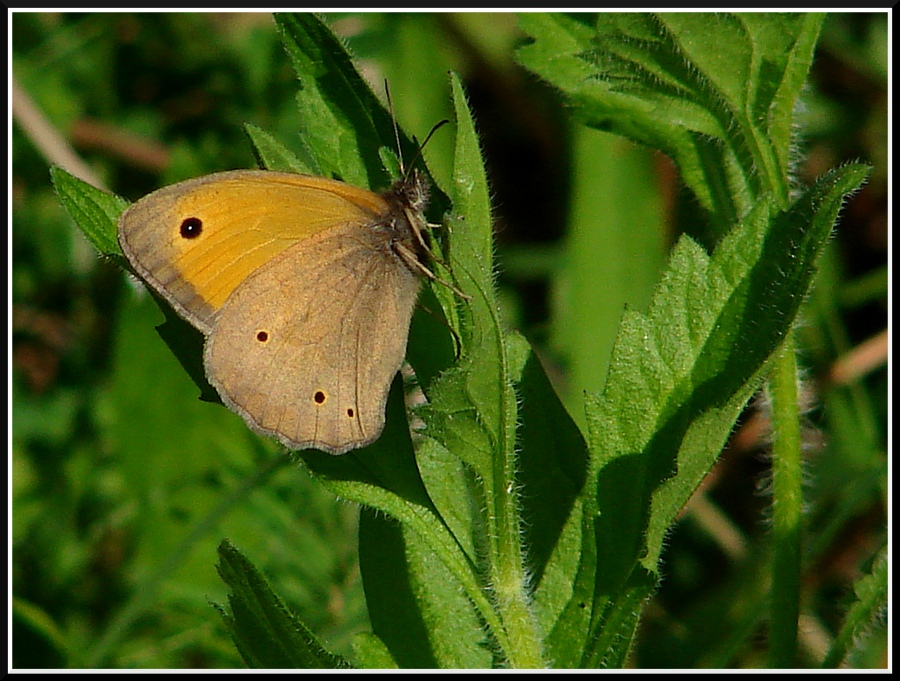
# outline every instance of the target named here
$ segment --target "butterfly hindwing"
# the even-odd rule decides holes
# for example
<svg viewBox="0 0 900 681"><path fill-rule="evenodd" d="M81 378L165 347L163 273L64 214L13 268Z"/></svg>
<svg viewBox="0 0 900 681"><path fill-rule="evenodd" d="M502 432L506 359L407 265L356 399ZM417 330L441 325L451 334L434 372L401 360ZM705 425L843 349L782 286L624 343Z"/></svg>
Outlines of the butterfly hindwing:
<svg viewBox="0 0 900 681"><path fill-rule="evenodd" d="M227 405L239 413L257 431L274 436L291 449L314 447L336 454L367 444L379 436L384 426L384 408L390 384L405 355L407 334L421 281L375 230L347 225L308 238L295 250L288 250L243 282L223 307L207 345L205 359L208 377Z"/></svg>

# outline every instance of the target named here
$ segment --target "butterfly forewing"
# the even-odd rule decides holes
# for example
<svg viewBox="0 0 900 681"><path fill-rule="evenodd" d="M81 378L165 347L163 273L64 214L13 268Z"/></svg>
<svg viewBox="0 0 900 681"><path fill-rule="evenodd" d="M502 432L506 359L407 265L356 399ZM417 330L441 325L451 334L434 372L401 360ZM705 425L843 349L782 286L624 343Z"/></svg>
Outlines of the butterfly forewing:
<svg viewBox="0 0 900 681"><path fill-rule="evenodd" d="M251 274L294 245L320 232L344 224L365 224L389 208L379 195L338 182L317 177L265 171L230 171L190 180L158 190L132 205L119 220L119 240L125 255L140 276L173 305L179 313L207 334L211 329L211 319L238 286Z"/></svg>

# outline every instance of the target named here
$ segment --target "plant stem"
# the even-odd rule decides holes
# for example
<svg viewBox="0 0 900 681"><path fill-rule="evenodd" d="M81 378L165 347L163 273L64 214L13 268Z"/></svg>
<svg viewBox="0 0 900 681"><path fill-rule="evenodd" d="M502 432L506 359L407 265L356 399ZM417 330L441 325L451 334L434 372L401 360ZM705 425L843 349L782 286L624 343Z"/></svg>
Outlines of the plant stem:
<svg viewBox="0 0 900 681"><path fill-rule="evenodd" d="M540 635L528 602L526 577L524 569L519 522L518 496L515 482L514 449L509 447L502 457L503 463L495 468L494 479L495 483L494 496L498 537L494 576L497 601L509 642L509 661L514 668L541 668L545 666L541 653Z"/></svg>
<svg viewBox="0 0 900 681"><path fill-rule="evenodd" d="M542 668L546 665L543 659L540 633L529 604L527 581L524 565L522 538L519 516L520 512L516 474L515 432L516 412L515 393L509 382L509 369L505 342L497 313L492 309L501 366L500 410L504 417L499 420L500 429L493 464L491 497L495 541L491 542L495 554L492 561L492 578L498 610L503 623L509 647L506 652L510 666L514 668Z"/></svg>
<svg viewBox="0 0 900 681"><path fill-rule="evenodd" d="M773 555L770 602L769 668L792 668L795 664L799 610L802 536L802 472L800 418L798 401L796 356L793 336L789 336L782 349L782 354L776 359L770 381L773 433Z"/></svg>

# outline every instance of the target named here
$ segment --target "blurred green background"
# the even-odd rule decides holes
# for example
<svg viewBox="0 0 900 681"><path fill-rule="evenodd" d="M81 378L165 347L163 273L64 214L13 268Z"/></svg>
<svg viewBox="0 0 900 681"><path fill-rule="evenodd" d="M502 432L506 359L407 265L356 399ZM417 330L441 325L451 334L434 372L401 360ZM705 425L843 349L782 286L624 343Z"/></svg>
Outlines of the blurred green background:
<svg viewBox="0 0 900 681"><path fill-rule="evenodd" d="M155 332L163 313L113 262L95 256L53 194L47 168L73 151L108 189L132 201L170 182L219 170L255 166L242 124L252 121L295 150L300 148L293 75L270 14L41 13L11 13L15 104L11 156L11 452L13 659L15 667L226 668L242 664L210 602L225 602L226 591L215 572L215 546L226 536L264 571L277 591L333 651L349 654L352 634L368 629L356 558L356 508L334 499L222 406L199 402L197 389ZM400 124L420 138L450 112L448 69L463 76L481 136L494 200L500 289L506 322L527 335L577 420L583 391L601 389L622 306L645 307L674 238L685 231L704 242L704 223L665 157L577 124L555 93L515 63L515 47L524 40L513 14L400 14L328 14L378 93L387 78ZM859 159L875 166L871 181L846 207L799 331L808 407L809 503L801 653L813 665L840 624L853 586L886 536L887 353L887 15L831 14L825 25L799 120L797 181L806 182L841 162ZM765 630L760 604L765 591L767 476L764 409L750 409L724 456L671 535L662 587L645 616L632 663L638 667L760 666ZM438 182L447 183L452 169L452 135L437 133L424 154ZM884 623L854 650L851 665L874 668L887 664Z"/></svg>

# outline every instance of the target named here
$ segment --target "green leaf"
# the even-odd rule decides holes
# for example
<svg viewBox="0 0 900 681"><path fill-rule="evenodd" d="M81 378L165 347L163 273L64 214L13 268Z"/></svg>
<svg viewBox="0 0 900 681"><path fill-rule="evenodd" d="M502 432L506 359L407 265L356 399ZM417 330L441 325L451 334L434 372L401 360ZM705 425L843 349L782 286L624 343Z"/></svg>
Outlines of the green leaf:
<svg viewBox="0 0 900 681"><path fill-rule="evenodd" d="M234 547L224 540L218 548L219 555L218 572L231 590L229 597L229 612L220 606L218 608L225 624L244 660L252 668L340 669L352 667L346 660L327 651L316 638L287 608L255 567Z"/></svg>
<svg viewBox="0 0 900 681"><path fill-rule="evenodd" d="M245 123L245 130L253 146L254 153L261 167L269 170L305 174L313 174L312 165L305 163L267 132L255 125Z"/></svg>
<svg viewBox="0 0 900 681"><path fill-rule="evenodd" d="M720 234L747 213L762 192L771 191L779 208L788 204L791 123L795 104L807 75L823 14L679 13L611 13L571 16L528 13L521 16L522 29L535 40L517 53L522 63L561 89L587 124L622 135L664 151L676 162L684 180L713 219Z"/></svg>
<svg viewBox="0 0 900 681"><path fill-rule="evenodd" d="M371 632L363 632L356 635L353 640L354 653L362 668L373 669L394 669L399 667L382 640Z"/></svg>
<svg viewBox="0 0 900 681"><path fill-rule="evenodd" d="M657 585L658 577L637 566L628 581L612 599L599 598L595 601L591 624L583 655L578 665L582 668L623 668L627 661L640 617L647 600Z"/></svg>
<svg viewBox="0 0 900 681"><path fill-rule="evenodd" d="M566 524L562 529L560 535L535 595L535 607L546 634L544 640L547 658L552 661L552 667L566 669L582 667L594 608L594 579L597 568L596 546L593 529L594 517L592 510L584 501L584 492L576 501Z"/></svg>
<svg viewBox="0 0 900 681"><path fill-rule="evenodd" d="M847 655L854 641L860 640L873 624L884 617L888 601L888 571L887 548L883 547L876 555L870 572L859 579L854 585L854 594L856 598L849 610L841 628L822 664L823 669L837 667Z"/></svg>
<svg viewBox="0 0 900 681"><path fill-rule="evenodd" d="M70 174L61 168L54 166L50 171L52 180L59 199L71 217L88 239L101 254L121 256L122 252L117 239L117 226L118 217L128 205L126 201L111 193L98 189Z"/></svg>
<svg viewBox="0 0 900 681"><path fill-rule="evenodd" d="M490 485L495 457L505 458L515 420L506 412L515 405L509 378L505 373L505 354L492 278L492 225L487 183L472 120L458 78L451 79L457 116L457 140L452 197L454 209L447 226L453 237L449 242L449 266L458 287L472 299L465 302L451 291L434 290L461 343L461 360L453 371L444 373L430 392L430 406L420 412L430 427L428 432L451 450L463 454L465 461Z"/></svg>
<svg viewBox="0 0 900 681"><path fill-rule="evenodd" d="M61 168L52 167L51 174L58 196L77 226L101 254L110 255L117 259L123 268L131 269L121 252L117 237L118 218L128 205L126 201L108 192L103 191L73 176ZM203 336L200 332L174 312L169 304L151 291L152 296L166 317L166 322L158 327L157 331L200 390L200 399L210 402L222 402L206 378L202 362Z"/></svg>
<svg viewBox="0 0 900 681"><path fill-rule="evenodd" d="M585 122L666 151L677 162L682 175L723 234L742 214L748 217L725 240L711 261L695 243L682 238L646 316L629 310L624 317L602 396L589 395L587 408L592 454L589 490L585 497L586 536L596 531L596 557L587 552L572 585L581 596L575 608L570 601L550 635L551 642L578 635L585 610L593 607L588 643L580 663L590 666L622 663L643 601L652 593L663 537L680 509L715 460L741 408L757 386L765 362L788 332L811 283L817 258L832 229L840 202L861 183L866 171L860 167L826 177L787 210L791 123L794 106L807 72L822 17L813 15L606 14L595 17L527 14L520 21L535 41L518 52L522 62L562 89ZM577 588L597 570L594 598ZM559 655L575 655L575 646L558 645ZM574 522L565 528L576 538Z"/></svg>
<svg viewBox="0 0 900 681"><path fill-rule="evenodd" d="M384 149L408 159L416 158L418 147L402 129L396 128L390 114L355 68L345 47L319 17L309 13L275 13L275 20L299 83L297 98L302 125L300 136L305 153L299 161L305 172L340 179L351 184L377 191L388 189L392 179L383 160ZM446 206L446 197L432 181L432 210L428 212L435 215ZM396 149L395 129L399 139L400 149ZM280 149L276 156L286 154Z"/></svg>
<svg viewBox="0 0 900 681"><path fill-rule="evenodd" d="M377 189L386 188L390 181L379 156L380 147L393 138L393 126L389 115L351 63L349 54L327 26L313 14L300 13L284 14L278 13L275 17L286 50L291 60L300 85L297 97L301 119L304 123L301 139L316 167L315 174L336 177L351 184ZM400 138L405 152L414 148L408 139Z"/></svg>
<svg viewBox="0 0 900 681"><path fill-rule="evenodd" d="M486 505L487 577L495 595L495 605L503 623L503 630L494 630L508 663L515 667L544 667L539 637L539 627L529 602L516 475L516 442L517 402L513 382L519 376L528 354L519 336L504 333L493 285L492 226L488 185L474 124L459 80L454 76L451 81L457 122L457 141L454 161L452 198L455 212L465 219L449 222L456 235L451 243L450 264L459 288L471 297L461 309L461 320L470 322L459 327L463 358L459 364L465 394L472 409L467 412L484 434L491 448L490 471L475 469L482 482ZM435 399L435 411L442 409Z"/></svg>
<svg viewBox="0 0 900 681"><path fill-rule="evenodd" d="M546 656L558 668L578 667L585 643L593 598L594 550L589 531L585 532L583 494L587 475L588 453L584 438L555 393L542 367L534 354L530 353L517 383L521 404L517 479L523 490L521 510L524 546L527 552L527 563L534 588L534 606L541 629L549 634L545 639Z"/></svg>
<svg viewBox="0 0 900 681"><path fill-rule="evenodd" d="M400 524L368 510L361 513L360 536L360 561L373 631L386 645L397 664L402 668L484 668L492 666L492 653L482 621L460 582L411 524Z"/></svg>
<svg viewBox="0 0 900 681"><path fill-rule="evenodd" d="M863 183L869 168L851 164L826 174L785 212L778 212L772 201L762 201L722 243L711 259L687 236L681 239L646 316L628 311L613 354L607 386L601 395L589 395L587 404L592 457L590 478L595 481L597 512L597 603L619 603L637 565L655 574L665 535L676 515L716 459L740 411L757 386L763 366L792 327L815 274L817 260L830 234L843 200Z"/></svg>
<svg viewBox="0 0 900 681"><path fill-rule="evenodd" d="M388 551L385 533L391 534L390 528L376 522L367 523L360 527L360 546L375 547L361 553L360 558L370 615L375 631L402 667L411 659L405 651L411 631L377 628L379 622L391 623L399 616L394 596L403 591L399 577L422 559L433 565L436 559L456 581L468 599L466 607L472 608L496 630L501 627L477 579L470 560L437 511L422 480L410 439L402 396L402 381L398 378L394 383L389 401L385 430L381 438L367 448L337 457L314 451L299 452L298 456L328 489L339 496L384 513L403 524L406 531L415 533L417 540L408 554L401 550ZM414 611L403 612L402 617L423 617ZM378 580L386 576L390 578L386 584Z"/></svg>

